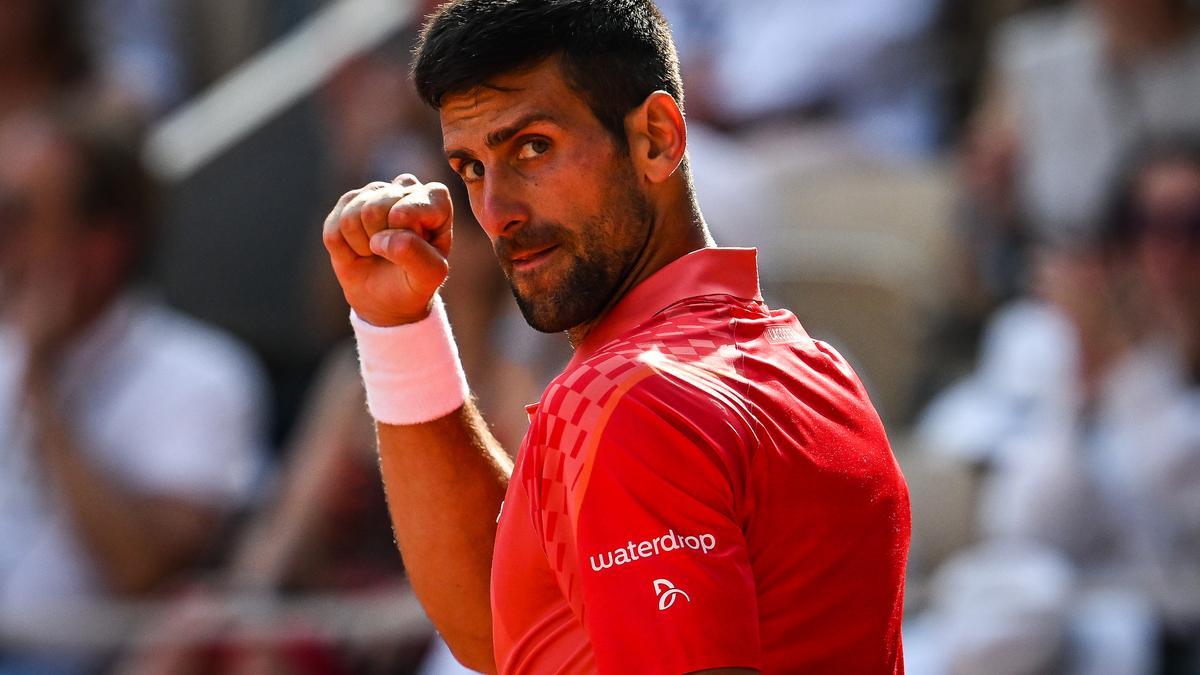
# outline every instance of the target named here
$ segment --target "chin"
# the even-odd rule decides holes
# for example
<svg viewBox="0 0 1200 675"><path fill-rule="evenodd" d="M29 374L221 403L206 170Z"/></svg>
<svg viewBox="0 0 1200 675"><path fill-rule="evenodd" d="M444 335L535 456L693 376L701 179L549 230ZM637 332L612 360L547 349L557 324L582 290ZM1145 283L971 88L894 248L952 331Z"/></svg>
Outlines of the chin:
<svg viewBox="0 0 1200 675"><path fill-rule="evenodd" d="M518 307L526 322L537 331L544 333L557 333L566 331L578 325L584 321L573 321L555 308L549 306L545 301L541 302L532 301L514 291Z"/></svg>
<svg viewBox="0 0 1200 675"><path fill-rule="evenodd" d="M519 308L527 323L536 330L546 333L564 332L593 320L603 311L619 285L623 266L619 257L608 256L589 259L573 258L569 264L553 270L537 270L543 273L510 279L510 286Z"/></svg>

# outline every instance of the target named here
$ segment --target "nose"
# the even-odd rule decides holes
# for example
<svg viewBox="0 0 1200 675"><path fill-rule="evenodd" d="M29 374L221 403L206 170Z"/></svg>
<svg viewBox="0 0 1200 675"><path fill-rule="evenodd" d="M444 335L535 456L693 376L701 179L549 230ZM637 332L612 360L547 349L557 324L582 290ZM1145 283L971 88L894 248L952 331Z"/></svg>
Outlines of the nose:
<svg viewBox="0 0 1200 675"><path fill-rule="evenodd" d="M473 202L473 211L478 221L492 241L513 231L529 220L529 210L518 181L503 171L499 170L489 172L483 182L483 186L477 193L477 197Z"/></svg>

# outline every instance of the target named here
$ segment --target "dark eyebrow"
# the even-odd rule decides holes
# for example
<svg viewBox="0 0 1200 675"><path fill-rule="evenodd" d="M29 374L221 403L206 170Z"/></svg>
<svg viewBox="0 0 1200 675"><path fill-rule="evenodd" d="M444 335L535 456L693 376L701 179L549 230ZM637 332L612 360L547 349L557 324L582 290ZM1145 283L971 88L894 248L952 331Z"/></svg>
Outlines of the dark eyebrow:
<svg viewBox="0 0 1200 675"><path fill-rule="evenodd" d="M474 159L473 154L465 150L457 149L452 151L447 152L446 155L448 161L457 159L465 161Z"/></svg>
<svg viewBox="0 0 1200 675"><path fill-rule="evenodd" d="M536 122L545 121L556 122L550 114L542 112L532 112L520 118L512 124L500 129L494 131L488 134L485 139L485 143L489 148L493 148L505 142L510 139L526 127Z"/></svg>
<svg viewBox="0 0 1200 675"><path fill-rule="evenodd" d="M556 123L555 117L546 112L532 112L520 118L514 123L491 132L485 138L485 146L493 148L509 140L525 128L537 122L545 121ZM474 159L474 155L469 151L461 149L446 151L447 160L460 159L466 160Z"/></svg>

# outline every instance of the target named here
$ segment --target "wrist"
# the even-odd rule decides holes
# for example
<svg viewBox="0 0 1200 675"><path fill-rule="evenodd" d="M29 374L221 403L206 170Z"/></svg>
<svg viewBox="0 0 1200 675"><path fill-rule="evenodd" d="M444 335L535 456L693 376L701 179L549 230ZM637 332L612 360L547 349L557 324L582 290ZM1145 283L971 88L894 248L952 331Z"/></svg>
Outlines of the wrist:
<svg viewBox="0 0 1200 675"><path fill-rule="evenodd" d="M366 311L360 311L352 307L352 315L372 326L379 328L387 328L398 327L417 323L426 319L431 315L437 296L436 294L418 313L385 313Z"/></svg>
<svg viewBox="0 0 1200 675"><path fill-rule="evenodd" d="M463 405L470 393L441 298L434 295L428 316L417 321L401 325L382 326L374 325L352 311L351 321L356 337L360 365L369 411L378 422L395 425L410 425L431 421L449 414Z"/></svg>

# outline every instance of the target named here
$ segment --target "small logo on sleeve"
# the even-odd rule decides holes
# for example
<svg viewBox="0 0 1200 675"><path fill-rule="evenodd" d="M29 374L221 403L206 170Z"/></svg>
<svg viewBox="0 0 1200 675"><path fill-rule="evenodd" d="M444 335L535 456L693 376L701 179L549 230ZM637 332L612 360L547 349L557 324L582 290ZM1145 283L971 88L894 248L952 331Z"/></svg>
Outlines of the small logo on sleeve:
<svg viewBox="0 0 1200 675"><path fill-rule="evenodd" d="M659 599L658 607L660 611L664 611L673 605L678 597L681 597L689 603L691 598L682 590L675 587L672 582L666 579L654 579L653 584L654 590Z"/></svg>
<svg viewBox="0 0 1200 675"><path fill-rule="evenodd" d="M791 326L783 325L773 325L766 328L765 334L769 343L774 344L783 344L797 342L802 339L801 333Z"/></svg>

